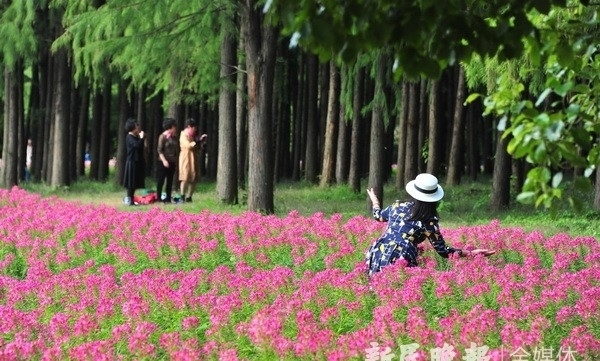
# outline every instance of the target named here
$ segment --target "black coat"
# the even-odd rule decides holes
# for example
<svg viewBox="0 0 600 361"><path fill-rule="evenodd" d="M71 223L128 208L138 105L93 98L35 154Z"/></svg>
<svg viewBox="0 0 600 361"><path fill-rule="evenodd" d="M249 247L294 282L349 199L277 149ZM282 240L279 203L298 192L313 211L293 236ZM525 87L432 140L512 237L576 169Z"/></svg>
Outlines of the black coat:
<svg viewBox="0 0 600 361"><path fill-rule="evenodd" d="M126 136L126 158L124 170L123 186L128 189L136 189L145 188L145 164L143 152L144 146L144 140L138 137L128 133Z"/></svg>

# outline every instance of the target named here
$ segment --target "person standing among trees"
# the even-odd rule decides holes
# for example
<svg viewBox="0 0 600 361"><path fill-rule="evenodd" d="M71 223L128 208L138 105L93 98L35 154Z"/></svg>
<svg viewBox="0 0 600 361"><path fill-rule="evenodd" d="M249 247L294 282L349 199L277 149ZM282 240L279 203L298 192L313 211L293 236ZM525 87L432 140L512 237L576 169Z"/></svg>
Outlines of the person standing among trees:
<svg viewBox="0 0 600 361"><path fill-rule="evenodd" d="M163 123L163 132L159 136L157 149L158 155L158 161L156 173L157 177L157 196L162 195L163 189L163 185L165 185L165 197L162 199L163 203L172 203L172 195L173 181L178 160L179 152L179 142L177 139L175 134L177 129L176 121L171 118L167 118Z"/></svg>
<svg viewBox="0 0 600 361"><path fill-rule="evenodd" d="M195 140L197 129L197 122L192 118L186 120L185 129L180 133L179 142L180 149L179 158L179 171L180 189L182 201L191 202L195 187L197 171L196 154L195 152L197 144Z"/></svg>
<svg viewBox="0 0 600 361"><path fill-rule="evenodd" d="M404 260L408 266L417 266L417 258L419 254L418 245L427 239L439 255L446 258L455 253L460 257L480 255L487 256L492 255L496 251L485 249L475 249L469 251L451 247L446 244L439 228L437 204L444 197L444 192L436 177L427 173L422 173L406 184L405 189L412 199L406 202L396 201L385 209L381 209L379 201L372 188L367 190L373 205L373 218L380 222L387 222L387 227L381 236L371 246L366 254L366 263L369 276L380 271L386 266L394 263L399 260Z"/></svg>
<svg viewBox="0 0 600 361"><path fill-rule="evenodd" d="M125 129L128 133L125 140L126 144L126 158L124 170L123 186L127 189L127 194L124 199L124 203L132 206L137 204L134 201L134 195L135 189L145 188L145 165L143 152L144 142L144 133L141 129L139 124L135 119L129 118L125 124Z"/></svg>

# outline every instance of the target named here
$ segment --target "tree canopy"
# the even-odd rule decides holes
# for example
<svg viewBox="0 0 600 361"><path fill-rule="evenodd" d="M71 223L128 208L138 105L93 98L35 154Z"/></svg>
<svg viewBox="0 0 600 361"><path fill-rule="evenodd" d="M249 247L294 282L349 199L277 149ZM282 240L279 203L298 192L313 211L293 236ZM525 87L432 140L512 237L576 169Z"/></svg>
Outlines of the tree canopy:
<svg viewBox="0 0 600 361"><path fill-rule="evenodd" d="M443 68L461 61L468 61L473 54L497 56L504 58L515 58L523 52L523 37L536 36L537 28L527 15L533 10L547 14L553 5L566 6L565 0L497 0L493 1L461 0L436 1L432 0L409 1L381 0L376 2L360 0L345 1L279 0L268 0L264 8L273 14L275 19L283 24L283 32L292 36L292 45L298 44L315 52L323 59L338 57L345 61L354 61L359 53L381 48L392 48L395 57L397 74L403 73L413 76L421 74L437 78Z"/></svg>
<svg viewBox="0 0 600 361"><path fill-rule="evenodd" d="M170 86L178 87L173 92L180 97L190 89L195 94L216 95L219 86L218 79L221 37L225 34L233 18L233 3L228 1L158 1L109 0L97 7L91 5L83 6L77 2L64 0L57 0L56 4L66 8L63 20L67 31L55 42L54 47L68 46L72 49L78 77L85 76L97 82L109 68L117 70L123 77L131 80L132 84L140 86L148 85L155 89L164 89Z"/></svg>

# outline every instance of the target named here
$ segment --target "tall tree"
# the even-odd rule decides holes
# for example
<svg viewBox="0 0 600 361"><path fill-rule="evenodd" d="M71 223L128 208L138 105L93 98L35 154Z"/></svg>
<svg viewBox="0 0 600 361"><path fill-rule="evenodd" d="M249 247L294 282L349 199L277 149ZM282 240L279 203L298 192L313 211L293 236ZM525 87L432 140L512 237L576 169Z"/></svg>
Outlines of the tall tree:
<svg viewBox="0 0 600 361"><path fill-rule="evenodd" d="M318 87L318 61L317 57L309 54L307 64L307 84L308 88L307 99L307 109L306 122L307 126L306 135L306 148L304 165L305 169L305 178L307 182L312 183L316 182L318 174L318 143L319 136Z"/></svg>
<svg viewBox="0 0 600 361"><path fill-rule="evenodd" d="M308 88L306 79L307 67L306 56L303 54L298 55L297 88L296 98L294 103L293 128L292 162L293 162L292 180L298 180L302 177L303 165L305 154L303 151L305 145L306 133L307 94Z"/></svg>
<svg viewBox="0 0 600 361"><path fill-rule="evenodd" d="M429 130L428 135L428 155L426 172L434 175L440 173L441 165L441 152L442 150L439 142L442 124L438 115L438 108L439 94L438 90L439 80L432 80L430 83L429 102L428 113Z"/></svg>
<svg viewBox="0 0 600 361"><path fill-rule="evenodd" d="M335 177L337 184L345 184L348 178L349 164L348 150L349 138L349 126L346 111L347 102L340 100L338 122L338 129L336 163ZM344 90L349 82L348 66L342 66L340 73L340 96L345 93Z"/></svg>
<svg viewBox="0 0 600 361"><path fill-rule="evenodd" d="M102 181L107 181L109 174L109 161L111 157L110 139L111 129L110 130L111 122L110 122L112 111L111 112L112 96L112 82L109 76L107 76L102 87L102 99L100 119L99 147L98 152L98 179Z"/></svg>
<svg viewBox="0 0 600 361"><path fill-rule="evenodd" d="M90 164L89 177L93 180L100 180L100 161L101 139L100 135L102 131L102 114L104 101L103 99L104 93L101 88L97 88L93 96L92 112L91 125L90 129L91 135L89 143L90 148L89 151L91 161Z"/></svg>
<svg viewBox="0 0 600 361"><path fill-rule="evenodd" d="M10 187L17 184L20 176L23 172L25 166L24 151L26 144L24 137L25 122L24 109L24 78L23 73L25 66L35 55L37 46L35 29L36 17L36 9L45 5L27 1L2 1L0 5L0 69L3 69L4 89L4 129L1 159L3 163L1 182L3 187Z"/></svg>
<svg viewBox="0 0 600 361"><path fill-rule="evenodd" d="M218 152L217 193L220 200L225 203L230 204L236 204L238 200L237 193L237 162L236 131L236 93L235 89L236 79L236 40L233 34L226 33L222 41L221 50L221 69L220 73L222 84L219 99L219 113Z"/></svg>
<svg viewBox="0 0 600 361"><path fill-rule="evenodd" d="M18 133L20 115L19 112L19 99L22 95L22 91L18 82L17 72L22 70L19 66L15 66L12 70L6 67L4 71L4 83L5 87L4 94L4 128L3 139L2 158L3 162L2 167L2 187L9 188L18 184L19 175L18 152L19 148L18 141L19 138Z"/></svg>
<svg viewBox="0 0 600 361"><path fill-rule="evenodd" d="M350 164L348 182L350 188L356 193L360 192L360 156L361 152L360 145L360 137L363 119L362 118L362 113L365 77L365 71L363 67L356 63L354 77L355 77L353 94L352 109L351 145L350 154Z"/></svg>
<svg viewBox="0 0 600 361"><path fill-rule="evenodd" d="M510 188L511 166L511 158L507 151L507 147L509 143L509 138L505 138L497 137L500 138L497 142L493 176L492 193L490 203L491 209L495 211L502 211L509 207L510 200Z"/></svg>
<svg viewBox="0 0 600 361"><path fill-rule="evenodd" d="M76 142L75 158L76 164L76 173L78 177L85 175L85 163L84 161L86 149L86 137L88 129L89 106L90 100L90 94L88 84L85 80L79 84L81 91L79 95L82 103L79 106Z"/></svg>
<svg viewBox="0 0 600 361"><path fill-rule="evenodd" d="M397 169L395 184L396 190L403 190L405 185L406 163L406 153L407 145L406 138L409 113L409 103L410 85L408 80L404 79L403 78L401 88L401 99L400 103L401 109L399 113L398 126L398 141L397 156L396 171Z"/></svg>
<svg viewBox="0 0 600 361"><path fill-rule="evenodd" d="M320 184L323 187L331 184L334 182L335 172L335 162L336 158L335 145L337 144L339 107L340 89L340 83L339 85L340 75L339 71L333 60L330 63L330 81L327 110L327 120L325 129L323 163Z"/></svg>
<svg viewBox="0 0 600 361"><path fill-rule="evenodd" d="M463 146L465 137L464 130L464 108L463 104L465 99L465 73L463 67L459 65L458 70L458 80L456 85L457 89L456 93L456 98L454 104L453 126L451 136L451 147L449 157L448 173L446 183L451 186L460 184L460 180L463 173L464 157L464 148Z"/></svg>
<svg viewBox="0 0 600 361"><path fill-rule="evenodd" d="M244 37L246 41L246 59L248 95L248 116L249 158L254 162L248 173L248 210L274 213L274 187L272 167L271 101L273 89L271 85L273 80L274 68L274 60L276 33L274 28L263 23L263 14L257 7L256 0L246 0L244 4L243 21L248 27Z"/></svg>
<svg viewBox="0 0 600 361"><path fill-rule="evenodd" d="M55 53L56 75L57 80L53 103L54 104L53 121L52 164L52 170L50 180L50 185L55 187L68 185L70 184L69 173L69 164L64 159L68 159L69 145L69 130L71 122L69 109L70 111L71 74L71 70L69 66L66 49L60 49Z"/></svg>
<svg viewBox="0 0 600 361"><path fill-rule="evenodd" d="M236 108L236 140L237 150L236 154L237 164L238 184L242 189L246 189L246 173L248 168L247 135L247 101L245 84L246 84L245 60L239 55L237 61L239 71L237 75ZM243 54L244 45L243 26L240 26L238 41L238 49L240 54Z"/></svg>
<svg viewBox="0 0 600 361"><path fill-rule="evenodd" d="M373 110L371 114L370 147L369 154L369 171L368 188L374 188L376 196L383 203L384 163L384 113L386 110L384 88L386 81L388 63L386 54L381 52L378 56L375 66L375 89L373 101ZM369 197L367 197L367 210L372 208Z"/></svg>
<svg viewBox="0 0 600 361"><path fill-rule="evenodd" d="M418 82L413 81L409 83L408 90L408 113L406 127L405 162L404 184L405 184L416 177L418 173L418 161L420 154L418 147L418 130L420 119L418 113L419 86Z"/></svg>

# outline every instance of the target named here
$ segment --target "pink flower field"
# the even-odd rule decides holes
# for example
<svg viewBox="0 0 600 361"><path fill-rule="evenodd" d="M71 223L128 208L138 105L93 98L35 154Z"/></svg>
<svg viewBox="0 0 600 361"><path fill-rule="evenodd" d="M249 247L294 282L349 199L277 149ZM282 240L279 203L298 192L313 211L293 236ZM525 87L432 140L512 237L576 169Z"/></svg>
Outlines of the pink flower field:
<svg viewBox="0 0 600 361"><path fill-rule="evenodd" d="M363 215L345 220L316 213L308 218L293 212L283 218L250 213L240 215L204 213L167 212L156 206L126 212L107 206L85 205L34 195L17 188L0 191L0 360L417 360L600 360L600 247L597 239L557 234L552 236L501 226L497 220L486 225L442 230L449 244L458 247L479 247L500 250L493 257L441 259L427 243L420 267L408 268L398 263L367 280L363 258L368 247L385 226Z"/></svg>

